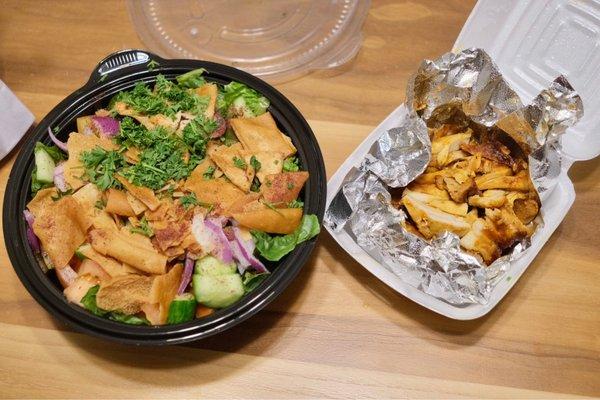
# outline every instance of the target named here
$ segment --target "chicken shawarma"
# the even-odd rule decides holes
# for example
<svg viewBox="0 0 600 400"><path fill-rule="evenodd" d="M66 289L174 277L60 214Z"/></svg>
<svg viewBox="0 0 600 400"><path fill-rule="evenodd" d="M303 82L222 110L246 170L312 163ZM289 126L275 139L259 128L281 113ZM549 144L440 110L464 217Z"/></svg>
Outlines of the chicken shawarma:
<svg viewBox="0 0 600 400"><path fill-rule="evenodd" d="M447 230L458 235L463 248L480 256L488 265L507 251L518 241L532 235L536 224L535 220L540 208L540 201L531 181L525 152L511 138L499 131L480 129L476 132L471 128L445 124L429 130L432 146L431 160L425 172L403 189L400 198L393 203L398 207L404 208L408 217L404 224L406 230L428 240Z"/></svg>

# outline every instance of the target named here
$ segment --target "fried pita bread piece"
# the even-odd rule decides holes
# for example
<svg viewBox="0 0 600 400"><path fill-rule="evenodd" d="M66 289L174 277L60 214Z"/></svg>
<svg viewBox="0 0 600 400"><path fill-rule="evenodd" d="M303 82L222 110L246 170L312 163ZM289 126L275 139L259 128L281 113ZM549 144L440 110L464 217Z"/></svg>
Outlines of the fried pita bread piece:
<svg viewBox="0 0 600 400"><path fill-rule="evenodd" d="M246 149L253 153L264 152L277 152L282 154L284 158L292 155L296 153L296 149L291 142L291 139L281 132L273 118L269 112L266 112L258 117L250 118L234 118L229 121L237 137Z"/></svg>
<svg viewBox="0 0 600 400"><path fill-rule="evenodd" d="M271 203L278 204L287 204L297 198L300 191L309 177L309 173L305 171L300 171L298 172L284 172L266 176L264 183L261 186L260 190L265 200Z"/></svg>
<svg viewBox="0 0 600 400"><path fill-rule="evenodd" d="M121 276L113 278L107 283L100 286L96 296L97 306L102 309L110 311L117 311L129 315L135 314L141 312L141 306L149 301L154 278L145 275L131 275Z"/></svg>
<svg viewBox="0 0 600 400"><path fill-rule="evenodd" d="M33 230L39 239L44 249L55 267L60 268L67 265L78 247L85 241L86 233L91 224L91 220L81 205L71 196L65 196L55 201L51 197L52 191L39 191L37 195L42 197L28 206L34 217Z"/></svg>
<svg viewBox="0 0 600 400"><path fill-rule="evenodd" d="M102 193L93 183L88 183L75 192L72 196L81 206L85 211L88 218L92 219L94 215L96 206L102 198Z"/></svg>
<svg viewBox="0 0 600 400"><path fill-rule="evenodd" d="M209 98L209 102L205 111L204 116L208 118L212 118L214 116L217 97L218 91L217 84L207 83L200 87L195 89L196 94L201 96L205 96Z"/></svg>
<svg viewBox="0 0 600 400"><path fill-rule="evenodd" d="M118 260L142 271L153 274L160 274L164 273L166 269L167 257L161 254L153 248L151 244L147 247L142 241L143 235L138 235L138 240L134 241L132 237L122 232L98 228L90 230L89 236L92 247L98 252L103 255L112 257Z"/></svg>
<svg viewBox="0 0 600 400"><path fill-rule="evenodd" d="M107 191L107 200L105 208L105 212L116 214L121 216L130 217L137 215L132 208L127 198L127 194L123 191L112 188Z"/></svg>
<svg viewBox="0 0 600 400"><path fill-rule="evenodd" d="M249 229L255 229L269 233L286 234L292 233L299 225L303 214L303 210L298 208L290 208L272 209L268 208L260 210L233 214L233 218L241 225Z"/></svg>
<svg viewBox="0 0 600 400"><path fill-rule="evenodd" d="M86 183L80 177L83 175L84 171L83 165L80 160L81 154L86 151L90 151L97 147L107 150L115 150L119 147L107 138L101 138L94 135L84 135L80 133L74 132L70 134L67 142L67 146L69 157L64 165L64 175L66 183L75 191Z"/></svg>
<svg viewBox="0 0 600 400"><path fill-rule="evenodd" d="M152 189L146 187L140 186L135 185L122 176L117 174L115 177L125 188L131 195L140 201L151 210L156 210L160 206L160 202Z"/></svg>
<svg viewBox="0 0 600 400"><path fill-rule="evenodd" d="M225 209L231 204L237 200L244 197L246 193L223 177L217 178L213 178L209 176L205 176L210 167L215 168L214 163L206 159L194 169L184 184L183 189L195 193L197 199L201 202L214 205L215 207L219 206Z"/></svg>
<svg viewBox="0 0 600 400"><path fill-rule="evenodd" d="M171 303L176 295L181 279L183 268L182 264L177 264L172 268L171 268L167 274L156 276L151 288L149 303L159 305L159 323L164 324L167 320L169 307Z"/></svg>
<svg viewBox="0 0 600 400"><path fill-rule="evenodd" d="M245 160L250 166L252 155L260 164L260 168L257 170L255 170L255 174L258 179L261 183L264 182L266 176L273 174L281 173L283 168L283 162L284 158L281 153L273 152L259 152L253 153L245 150Z"/></svg>
<svg viewBox="0 0 600 400"><path fill-rule="evenodd" d="M133 268L127 265L123 264L112 258L103 256L103 255L95 251L92 246L88 244L79 247L77 251L78 253L100 265L111 277L115 277L134 273L135 274L140 274L140 271Z"/></svg>
<svg viewBox="0 0 600 400"><path fill-rule="evenodd" d="M254 170L249 163L245 161L244 151L241 143L236 143L230 146L222 145L208 145L207 154L211 159L224 173L229 180L245 192L249 191L254 175Z"/></svg>

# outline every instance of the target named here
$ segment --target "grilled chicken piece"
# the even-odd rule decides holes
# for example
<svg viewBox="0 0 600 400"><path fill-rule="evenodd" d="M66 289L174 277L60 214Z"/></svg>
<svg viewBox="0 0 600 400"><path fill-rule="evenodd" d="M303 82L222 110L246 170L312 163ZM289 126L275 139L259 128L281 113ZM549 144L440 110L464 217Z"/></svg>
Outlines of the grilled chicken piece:
<svg viewBox="0 0 600 400"><path fill-rule="evenodd" d="M470 226L463 217L450 214L430 206L418 200L409 191L402 199L402 203L406 208L409 214L415 223L420 233L427 239L429 239L436 235L445 231L450 231L462 236L469 231Z"/></svg>
<svg viewBox="0 0 600 400"><path fill-rule="evenodd" d="M537 215L539 211L539 207L538 202L534 199L518 199L514 201L513 206L513 210L516 216L525 224L530 223Z"/></svg>
<svg viewBox="0 0 600 400"><path fill-rule="evenodd" d="M449 200L450 198L446 190L438 188L435 184L421 184L413 182L407 188L407 189L415 192L424 193L428 194L436 198L443 200Z"/></svg>
<svg viewBox="0 0 600 400"><path fill-rule="evenodd" d="M461 203L465 202L468 197L476 193L477 193L477 186L475 185L475 181L471 178L466 179L461 184L456 178L448 177L444 177L443 182L444 186L448 192L452 200L456 202Z"/></svg>
<svg viewBox="0 0 600 400"><path fill-rule="evenodd" d="M470 231L466 235L462 237L460 243L463 248L478 253L482 257L486 264L490 264L494 260L500 256L500 250L494 241L488 235L486 222L484 219L478 218L473 223Z"/></svg>
<svg viewBox="0 0 600 400"><path fill-rule="evenodd" d="M468 205L465 203L457 203L451 200L440 199L435 196L429 194L413 191L406 189L403 195L409 195L416 200L424 203L428 205L439 209L443 211L451 214L465 216L468 211Z"/></svg>
<svg viewBox="0 0 600 400"><path fill-rule="evenodd" d="M479 190L495 189L501 189L521 191L529 191L531 188L531 182L529 176L528 171L520 171L519 173L513 176L503 176L496 173L491 173L476 177L475 182Z"/></svg>
<svg viewBox="0 0 600 400"><path fill-rule="evenodd" d="M502 207L504 208L486 209L485 213L487 225L489 229L489 235L498 245L502 249L509 248L516 241L532 235L532 228L525 226L519 218L515 214L510 207Z"/></svg>
<svg viewBox="0 0 600 400"><path fill-rule="evenodd" d="M498 141L493 140L482 143L464 143L460 145L460 149L472 155L477 155L504 165L511 166L515 163L510 154L510 150Z"/></svg>
<svg viewBox="0 0 600 400"><path fill-rule="evenodd" d="M442 137L459 133L465 129L465 128L455 124L444 124L439 127L435 128L430 128L429 133L431 140L435 140ZM465 132L469 132L472 130L468 127Z"/></svg>
<svg viewBox="0 0 600 400"><path fill-rule="evenodd" d="M506 192L502 190L486 190L480 195L474 195L468 198L468 204L475 207L486 208L497 208L503 206L506 202Z"/></svg>
<svg viewBox="0 0 600 400"><path fill-rule="evenodd" d="M469 132L450 135L438 138L432 141L432 153L431 164L438 167L442 167L448 164L450 157L449 158L450 153L454 152L460 149L462 144L463 145L467 144L471 138L472 130L467 131Z"/></svg>

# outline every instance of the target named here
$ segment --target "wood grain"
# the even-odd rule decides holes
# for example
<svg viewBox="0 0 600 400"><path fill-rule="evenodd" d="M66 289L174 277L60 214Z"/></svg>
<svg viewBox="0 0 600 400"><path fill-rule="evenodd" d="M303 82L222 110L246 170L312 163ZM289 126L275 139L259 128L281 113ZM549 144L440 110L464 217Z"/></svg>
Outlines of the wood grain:
<svg viewBox="0 0 600 400"><path fill-rule="evenodd" d="M466 397L523 398L573 397L577 395L600 396L600 240L597 217L600 198L600 160L578 163L569 171L578 195L575 205L526 273L494 311L479 320L464 322L450 320L430 312L393 292L345 254L325 232L312 258L292 285L264 311L226 333L190 345L166 348L125 347L80 335L55 322L27 293L12 270L4 246L0 246L0 398L161 397L347 398L352 397L398 398ZM435 57L449 49L473 6L474 1L374 1L364 29L364 45L355 61L336 75L319 73L277 86L309 118L325 156L327 172L330 176L378 122L403 101L406 80L423 58ZM0 76L34 113L38 120L65 96L83 84L96 63L108 53L123 48L144 47L135 34L122 1L31 1L3 0L0 9ZM1 197L16 152L0 162Z"/></svg>

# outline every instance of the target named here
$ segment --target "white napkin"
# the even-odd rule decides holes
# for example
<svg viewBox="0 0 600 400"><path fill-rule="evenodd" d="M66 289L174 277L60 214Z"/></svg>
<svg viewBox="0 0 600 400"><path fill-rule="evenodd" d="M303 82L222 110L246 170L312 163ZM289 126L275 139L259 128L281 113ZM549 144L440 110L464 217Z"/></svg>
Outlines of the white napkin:
<svg viewBox="0 0 600 400"><path fill-rule="evenodd" d="M34 121L34 115L23 104L9 88L0 79L0 159L4 158L15 146L27 131Z"/></svg>

